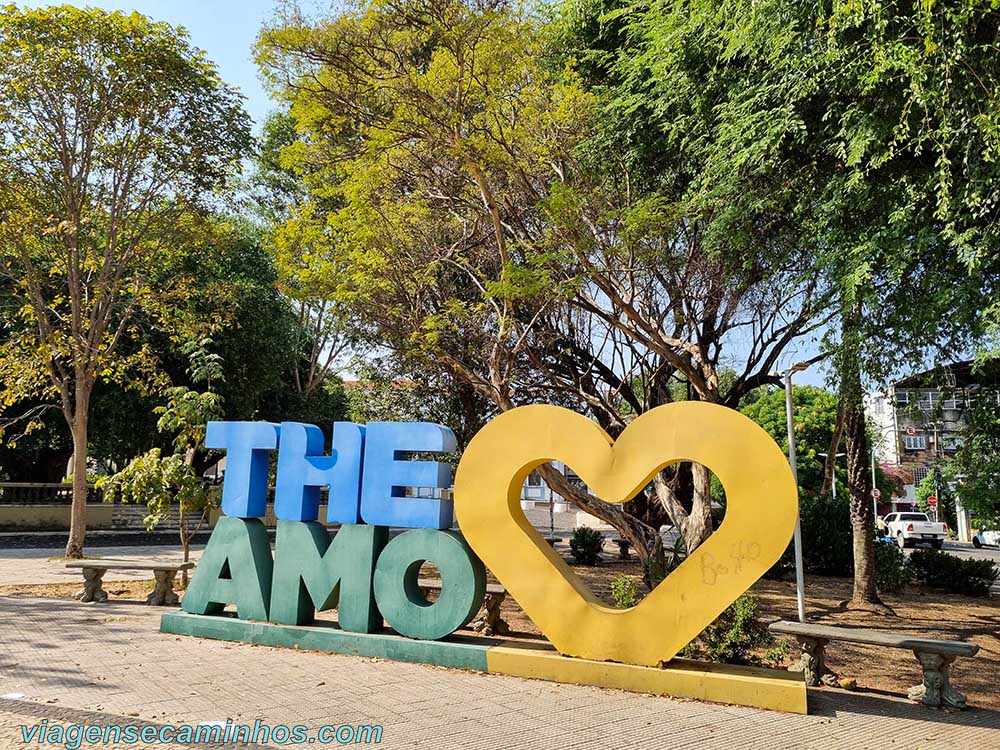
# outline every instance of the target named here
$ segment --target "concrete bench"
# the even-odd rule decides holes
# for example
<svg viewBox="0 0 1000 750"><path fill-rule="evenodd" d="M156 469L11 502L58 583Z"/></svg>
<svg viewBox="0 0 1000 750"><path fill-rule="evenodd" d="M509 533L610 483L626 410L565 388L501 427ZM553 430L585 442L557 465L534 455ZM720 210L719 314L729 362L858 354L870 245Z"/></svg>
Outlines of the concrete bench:
<svg viewBox="0 0 1000 750"><path fill-rule="evenodd" d="M971 657L979 651L979 646L969 642L944 640L854 628L785 621L771 623L769 629L774 633L795 636L801 648L801 662L790 669L804 672L806 684L814 687L821 684L832 685L836 683L836 675L825 666L825 647L831 641L837 640L854 643L910 650L914 653L923 673L922 683L908 690L908 698L934 708L944 706L962 709L966 708L966 697L950 686L949 667L960 656Z"/></svg>
<svg viewBox="0 0 1000 750"><path fill-rule="evenodd" d="M481 611L468 627L487 636L500 635L507 635L510 631L509 624L501 617L501 606L507 594L506 589L498 584L487 584L486 591L486 597ZM441 591L441 581L436 579L419 579L418 586L423 594L432 590Z"/></svg>
<svg viewBox="0 0 1000 750"><path fill-rule="evenodd" d="M630 543L628 540L620 538L615 538L611 541L617 545L618 545L619 551L619 558L623 560L630 560Z"/></svg>
<svg viewBox="0 0 1000 750"><path fill-rule="evenodd" d="M173 589L174 580L177 572L194 568L194 562L183 562L179 563L162 561L139 562L105 559L71 561L66 564L67 568L83 570L84 588L73 597L83 602L104 602L109 597L102 587L103 576L109 570L135 570L152 571L155 579L155 589L146 597L146 603L159 606L175 606L179 600Z"/></svg>

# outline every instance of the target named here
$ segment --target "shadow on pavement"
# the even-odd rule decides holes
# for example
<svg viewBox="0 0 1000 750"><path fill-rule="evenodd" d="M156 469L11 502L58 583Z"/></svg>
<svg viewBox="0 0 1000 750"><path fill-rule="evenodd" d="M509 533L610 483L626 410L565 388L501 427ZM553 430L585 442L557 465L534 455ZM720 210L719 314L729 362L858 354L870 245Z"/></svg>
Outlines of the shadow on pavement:
<svg viewBox="0 0 1000 750"><path fill-rule="evenodd" d="M826 688L808 690L809 715L835 718L844 713L857 714L940 724L946 724L1000 730L1000 712L972 707L964 711L932 709L896 696L890 696L876 691L864 690L853 692Z"/></svg>

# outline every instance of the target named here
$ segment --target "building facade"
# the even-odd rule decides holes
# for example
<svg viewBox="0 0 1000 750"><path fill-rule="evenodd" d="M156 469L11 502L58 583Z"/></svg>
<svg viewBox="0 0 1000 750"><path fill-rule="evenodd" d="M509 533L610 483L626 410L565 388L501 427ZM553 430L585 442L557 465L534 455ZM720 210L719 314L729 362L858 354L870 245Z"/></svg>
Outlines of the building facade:
<svg viewBox="0 0 1000 750"><path fill-rule="evenodd" d="M883 513L916 509L916 489L924 479L948 461L961 445L961 433L967 409L977 400L986 398L1000 406L1000 380L997 376L997 367L974 368L971 361L945 365L901 379L884 390L871 393L866 398L866 413L873 427L873 455L886 472L895 474L903 481L904 496L878 506Z"/></svg>

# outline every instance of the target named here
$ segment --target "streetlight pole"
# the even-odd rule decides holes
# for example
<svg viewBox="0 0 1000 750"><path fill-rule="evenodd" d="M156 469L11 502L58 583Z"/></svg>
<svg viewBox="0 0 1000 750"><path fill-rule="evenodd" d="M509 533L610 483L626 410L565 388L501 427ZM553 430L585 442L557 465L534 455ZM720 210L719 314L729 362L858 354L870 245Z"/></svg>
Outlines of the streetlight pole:
<svg viewBox="0 0 1000 750"><path fill-rule="evenodd" d="M786 370L782 375L784 382L786 401L786 422L788 437L788 448L789 464L795 483L797 494L798 488L796 448L794 429L792 383L791 377L794 373L807 369L815 360L795 364ZM796 592L798 617L800 622L805 622L804 589L804 579L801 522L799 513L796 519L793 538L794 542L794 555L796 574Z"/></svg>

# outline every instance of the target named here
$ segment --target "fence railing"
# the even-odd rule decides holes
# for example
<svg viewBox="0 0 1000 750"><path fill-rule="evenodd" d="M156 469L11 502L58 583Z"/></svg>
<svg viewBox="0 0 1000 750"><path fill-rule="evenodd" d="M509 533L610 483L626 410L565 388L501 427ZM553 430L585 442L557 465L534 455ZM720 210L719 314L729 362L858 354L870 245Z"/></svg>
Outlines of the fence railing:
<svg viewBox="0 0 1000 750"><path fill-rule="evenodd" d="M64 483L0 483L0 505L70 505L72 501L72 485ZM88 486L87 503L101 503L103 498L101 491L93 486Z"/></svg>

